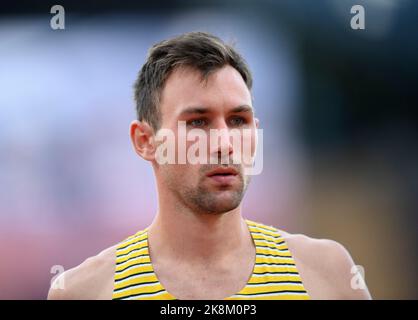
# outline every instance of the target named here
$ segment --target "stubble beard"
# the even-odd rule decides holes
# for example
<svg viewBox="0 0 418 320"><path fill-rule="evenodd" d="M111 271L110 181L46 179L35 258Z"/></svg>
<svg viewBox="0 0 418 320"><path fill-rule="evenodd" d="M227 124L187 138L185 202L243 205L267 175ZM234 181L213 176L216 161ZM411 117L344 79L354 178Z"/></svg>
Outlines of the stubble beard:
<svg viewBox="0 0 418 320"><path fill-rule="evenodd" d="M218 215L226 213L237 208L240 204L246 191L250 181L250 176L244 177L240 171L239 178L239 184L233 187L229 186L215 188L208 186L204 179L208 179L205 174L200 173L200 178L196 186L192 187L178 182L180 179L173 179L168 183L169 187L181 204L197 214L205 214Z"/></svg>

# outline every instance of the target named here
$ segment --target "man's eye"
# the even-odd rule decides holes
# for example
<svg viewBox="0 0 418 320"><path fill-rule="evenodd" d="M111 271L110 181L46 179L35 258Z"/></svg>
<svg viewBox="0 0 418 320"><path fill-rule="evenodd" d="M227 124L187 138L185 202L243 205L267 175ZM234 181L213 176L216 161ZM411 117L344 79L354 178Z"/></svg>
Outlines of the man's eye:
<svg viewBox="0 0 418 320"><path fill-rule="evenodd" d="M203 119L196 119L194 120L190 120L188 124L194 127L201 127L205 125L206 123L207 122Z"/></svg>
<svg viewBox="0 0 418 320"><path fill-rule="evenodd" d="M244 124L245 124L245 119L244 119L241 117L235 117L231 119L230 122L232 126L240 126Z"/></svg>

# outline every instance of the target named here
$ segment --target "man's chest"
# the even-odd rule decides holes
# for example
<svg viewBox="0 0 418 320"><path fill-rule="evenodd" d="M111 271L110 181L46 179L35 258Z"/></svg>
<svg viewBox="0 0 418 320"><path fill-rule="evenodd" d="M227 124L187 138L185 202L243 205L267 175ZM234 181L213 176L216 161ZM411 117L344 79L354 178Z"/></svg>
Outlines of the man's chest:
<svg viewBox="0 0 418 320"><path fill-rule="evenodd" d="M245 287L252 273L252 265L242 266L238 268L235 266L219 268L215 267L202 267L180 266L175 267L163 266L155 266L154 269L159 281L166 290L178 299L223 299L235 294Z"/></svg>

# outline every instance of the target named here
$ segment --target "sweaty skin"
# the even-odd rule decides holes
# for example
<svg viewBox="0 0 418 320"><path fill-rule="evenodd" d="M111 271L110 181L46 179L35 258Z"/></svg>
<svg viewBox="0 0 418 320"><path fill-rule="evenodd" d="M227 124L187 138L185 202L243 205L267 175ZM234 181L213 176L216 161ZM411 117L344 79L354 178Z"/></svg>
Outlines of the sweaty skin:
<svg viewBox="0 0 418 320"><path fill-rule="evenodd" d="M157 145L153 128L145 122L133 121L130 129L131 139L136 153L152 165L156 179L158 194L158 211L148 231L149 248L153 267L158 278L167 291L179 299L221 299L231 296L245 286L254 266L255 248L248 229L241 214L241 202L250 179L242 173L242 167L236 167L238 174L228 185L221 185L206 175L213 168L202 164L161 165L156 161L155 152ZM199 71L188 68L180 68L173 71L167 79L158 105L162 114L161 127L176 131L178 120L186 121L189 127L197 127L203 130L241 128L256 130L259 121L254 117L251 95L240 74L230 66L225 66L210 75L207 81L202 81ZM305 287L311 299L371 299L368 288L356 289L351 288L354 263L348 251L340 244L331 240L315 239L299 234L292 234L279 230L289 248ZM114 281L116 253L116 245L86 260L78 266L63 273L54 282L62 284L63 288L50 287L47 299L112 299ZM227 139L215 149L208 148L208 154L217 156L224 149L230 156L235 151Z"/></svg>

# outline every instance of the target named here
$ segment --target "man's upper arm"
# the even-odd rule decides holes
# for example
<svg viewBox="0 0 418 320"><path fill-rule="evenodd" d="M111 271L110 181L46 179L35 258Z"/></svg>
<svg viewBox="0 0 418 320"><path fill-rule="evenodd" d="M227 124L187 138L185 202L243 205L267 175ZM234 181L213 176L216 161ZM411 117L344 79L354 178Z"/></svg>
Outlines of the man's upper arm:
<svg viewBox="0 0 418 320"><path fill-rule="evenodd" d="M48 294L48 300L71 300L93 299L94 293L91 287L94 281L93 268L95 263L94 258L89 258L83 262L83 263L76 267L66 271L57 277L52 284Z"/></svg>
<svg viewBox="0 0 418 320"><path fill-rule="evenodd" d="M111 299L113 290L113 280L115 268L115 247L112 247L105 250L96 256L87 259L77 267L67 270L55 279L50 288L47 299L52 300L62 299L67 300L82 300L105 299Z"/></svg>
<svg viewBox="0 0 418 320"><path fill-rule="evenodd" d="M83 292L83 287L77 288L77 280L78 274L83 271L79 269L82 265L77 267L66 271L57 277L53 282L49 290L47 300L65 300L78 299L77 292Z"/></svg>

